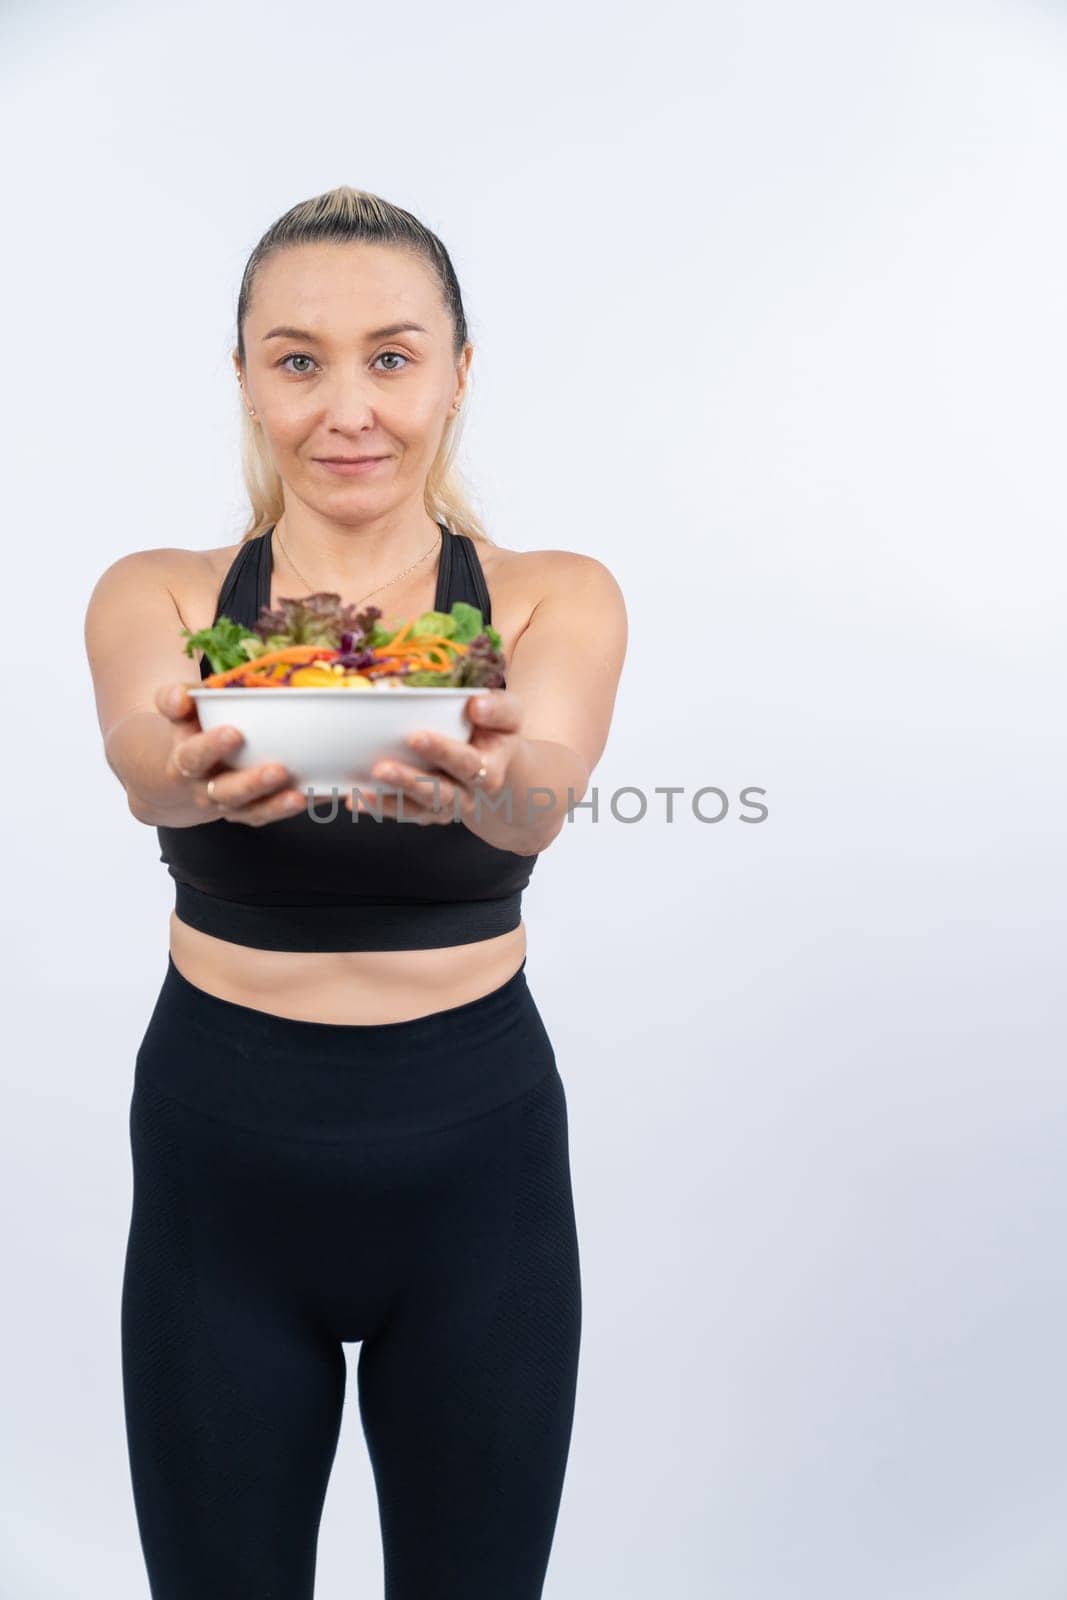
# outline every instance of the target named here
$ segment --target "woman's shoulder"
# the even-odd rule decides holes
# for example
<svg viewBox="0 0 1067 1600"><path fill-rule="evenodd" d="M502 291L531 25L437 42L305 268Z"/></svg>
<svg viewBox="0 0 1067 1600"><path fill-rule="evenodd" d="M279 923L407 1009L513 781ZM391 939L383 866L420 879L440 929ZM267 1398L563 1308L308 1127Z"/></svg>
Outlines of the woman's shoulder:
<svg viewBox="0 0 1067 1600"><path fill-rule="evenodd" d="M568 589L577 584L583 586L599 580L615 584L614 575L603 561L592 555L570 550L552 548L520 551L476 540L475 544L487 583L496 594L497 589L521 592L537 600L558 589Z"/></svg>
<svg viewBox="0 0 1067 1600"><path fill-rule="evenodd" d="M492 599L492 617L504 640L505 652L510 655L519 639L529 627L536 611L543 617L562 605L569 612L576 606L596 615L611 606L625 613L621 590L609 568L595 556L563 549L514 550L480 540L474 541Z"/></svg>
<svg viewBox="0 0 1067 1600"><path fill-rule="evenodd" d="M489 559L482 557L483 571L493 596L494 617L498 608L512 618L515 638L523 631L539 607L545 612L565 607L568 611L579 606L592 614L615 613L625 617L626 607L623 592L617 578L605 562L593 555L571 550L553 548L524 551L512 551L497 547Z"/></svg>
<svg viewBox="0 0 1067 1600"><path fill-rule="evenodd" d="M202 550L195 550L184 547L156 547L130 552L113 561L102 576L99 585L120 586L131 595L162 588L170 593L183 623L195 631L211 624L214 614L214 603L227 571L241 548L241 542Z"/></svg>

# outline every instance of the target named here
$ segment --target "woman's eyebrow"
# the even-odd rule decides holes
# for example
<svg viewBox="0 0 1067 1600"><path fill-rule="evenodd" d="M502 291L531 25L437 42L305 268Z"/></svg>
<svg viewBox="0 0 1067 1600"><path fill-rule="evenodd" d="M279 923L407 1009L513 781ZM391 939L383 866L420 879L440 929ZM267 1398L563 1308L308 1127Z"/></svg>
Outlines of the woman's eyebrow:
<svg viewBox="0 0 1067 1600"><path fill-rule="evenodd" d="M426 328L414 322L398 322L369 332L364 336L368 341L393 336L403 332L413 331L423 333L429 333ZM318 342L319 336L306 330L288 326L277 326L263 336L263 343L277 337L303 340L307 342Z"/></svg>

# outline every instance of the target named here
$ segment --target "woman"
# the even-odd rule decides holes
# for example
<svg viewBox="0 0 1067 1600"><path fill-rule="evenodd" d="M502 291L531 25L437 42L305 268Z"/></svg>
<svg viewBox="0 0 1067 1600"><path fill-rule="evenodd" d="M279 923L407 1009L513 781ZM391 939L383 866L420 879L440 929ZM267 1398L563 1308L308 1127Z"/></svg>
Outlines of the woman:
<svg viewBox="0 0 1067 1600"><path fill-rule="evenodd" d="M167 972L137 1057L130 1114L134 1191L122 1297L122 1356L127 1432L138 1525L154 1600L311 1600L319 1523L343 1406L346 1343L359 1341L358 1398L378 1494L388 1600L531 1600L542 1593L570 1442L582 1315L563 1081L526 978L521 889L585 789L607 739L628 628L616 580L597 559L559 550L509 552L485 537L451 466L473 352L455 273L442 243L405 210L345 186L294 207L268 231L248 261L239 294L234 365L245 406L243 465L253 512L240 544L212 550L150 549L118 559L96 583L85 628L107 758L138 820L156 829L176 890ZM318 591L380 606L385 626L465 598L500 632L507 685L467 702L470 742L431 736L422 751L440 782L416 783L424 767L374 770L388 786L379 817L347 804L330 818L271 763L240 772L225 763L241 734L198 725L184 640L224 615L252 627L262 607Z"/></svg>

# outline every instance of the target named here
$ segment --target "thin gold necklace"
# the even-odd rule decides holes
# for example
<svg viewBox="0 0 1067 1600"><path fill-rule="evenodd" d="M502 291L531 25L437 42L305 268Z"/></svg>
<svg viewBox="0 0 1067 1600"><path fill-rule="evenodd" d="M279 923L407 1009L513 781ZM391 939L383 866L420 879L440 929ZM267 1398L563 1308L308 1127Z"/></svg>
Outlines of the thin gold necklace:
<svg viewBox="0 0 1067 1600"><path fill-rule="evenodd" d="M385 588L400 580L420 564L443 543L443 531L439 531L438 537L425 553L407 568L369 593L358 603L356 610L360 610L367 600ZM307 593L317 592L302 573L296 567L285 548L276 524L272 531L273 537L276 538L285 558L301 582L307 585Z"/></svg>

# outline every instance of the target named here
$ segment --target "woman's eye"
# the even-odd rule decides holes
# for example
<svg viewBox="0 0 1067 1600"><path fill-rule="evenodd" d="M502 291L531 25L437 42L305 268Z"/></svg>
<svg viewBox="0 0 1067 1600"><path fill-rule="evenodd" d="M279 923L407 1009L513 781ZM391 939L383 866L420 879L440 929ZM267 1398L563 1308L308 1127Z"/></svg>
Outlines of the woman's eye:
<svg viewBox="0 0 1067 1600"><path fill-rule="evenodd" d="M313 358L304 353L293 352L280 360L278 365L284 369L290 362L300 361L314 363ZM406 364L408 359L402 352L387 351L382 353L376 360L381 361L388 359ZM306 375L308 368L297 369L288 368L296 375ZM401 366L391 365L384 370L392 372L402 370Z"/></svg>

